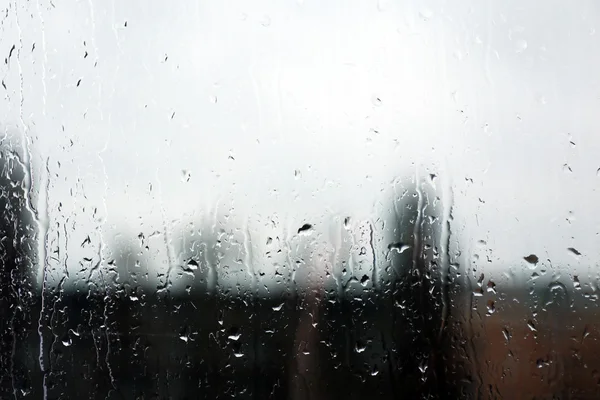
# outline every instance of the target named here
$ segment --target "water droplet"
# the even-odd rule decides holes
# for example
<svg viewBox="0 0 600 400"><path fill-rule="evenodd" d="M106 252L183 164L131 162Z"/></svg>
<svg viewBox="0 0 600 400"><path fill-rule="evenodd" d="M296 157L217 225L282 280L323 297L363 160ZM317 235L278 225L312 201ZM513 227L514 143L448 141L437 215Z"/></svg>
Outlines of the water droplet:
<svg viewBox="0 0 600 400"><path fill-rule="evenodd" d="M351 219L350 217L345 217L344 220L344 226L347 230L350 227Z"/></svg>
<svg viewBox="0 0 600 400"><path fill-rule="evenodd" d="M367 275L363 275L363 276L360 281L361 285L364 287L366 287L368 284L370 279L369 278Z"/></svg>
<svg viewBox="0 0 600 400"><path fill-rule="evenodd" d="M372 104L377 107L381 106L382 105L382 101L378 96L374 95L371 100Z"/></svg>
<svg viewBox="0 0 600 400"><path fill-rule="evenodd" d="M313 226L310 224L305 224L301 227L299 228L297 233L301 235L309 235L311 234L313 230Z"/></svg>
<svg viewBox="0 0 600 400"><path fill-rule="evenodd" d="M267 27L271 25L271 18L267 15L265 15L261 20L261 22L260 22L262 26Z"/></svg>
<svg viewBox="0 0 600 400"><path fill-rule="evenodd" d="M365 351L366 347L366 345L360 342L356 342L355 345L355 352L357 353L361 353Z"/></svg>
<svg viewBox="0 0 600 400"><path fill-rule="evenodd" d="M193 271L197 270L199 265L198 264L194 259L190 259L187 264L187 268L192 271Z"/></svg>
<svg viewBox="0 0 600 400"><path fill-rule="evenodd" d="M520 39L515 42L515 50L517 53L521 53L525 51L527 49L528 45L527 41L523 40L524 39Z"/></svg>
<svg viewBox="0 0 600 400"><path fill-rule="evenodd" d="M388 251L392 252L391 251L393 250L396 251L400 254L401 254L412 247L411 246L400 242L395 242L397 243L392 243L388 245Z"/></svg>
<svg viewBox="0 0 600 400"><path fill-rule="evenodd" d="M274 306L272 307L273 311L280 311L285 303L283 301L282 303L276 306Z"/></svg>
<svg viewBox="0 0 600 400"><path fill-rule="evenodd" d="M504 328L502 331L504 337L507 342L509 342L511 338L511 335L507 328Z"/></svg>
<svg viewBox="0 0 600 400"><path fill-rule="evenodd" d="M523 258L526 261L530 264L535 265L538 263L539 259L535 254L530 254L530 255Z"/></svg>
<svg viewBox="0 0 600 400"><path fill-rule="evenodd" d="M576 249L572 247L569 247L567 250L571 253L576 256L581 256L581 253Z"/></svg>
<svg viewBox="0 0 600 400"><path fill-rule="evenodd" d="M492 300L488 300L487 303L487 315L490 315L494 313L496 309L495 308L495 302Z"/></svg>
<svg viewBox="0 0 600 400"><path fill-rule="evenodd" d="M433 11L427 8L426 8L419 10L419 15L423 20L427 21L433 17Z"/></svg>

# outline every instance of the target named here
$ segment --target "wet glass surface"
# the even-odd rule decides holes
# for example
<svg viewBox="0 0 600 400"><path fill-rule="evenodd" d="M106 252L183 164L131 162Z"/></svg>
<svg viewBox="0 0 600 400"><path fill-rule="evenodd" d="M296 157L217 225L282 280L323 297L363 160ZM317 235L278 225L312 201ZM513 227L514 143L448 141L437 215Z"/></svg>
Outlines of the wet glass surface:
<svg viewBox="0 0 600 400"><path fill-rule="evenodd" d="M501 2L290 1L224 2L45 1L0 3L0 341L0 399L48 399L343 398L592 399L600 397L598 232L600 121L596 115L600 100L600 43L597 33L600 11L594 2Z"/></svg>

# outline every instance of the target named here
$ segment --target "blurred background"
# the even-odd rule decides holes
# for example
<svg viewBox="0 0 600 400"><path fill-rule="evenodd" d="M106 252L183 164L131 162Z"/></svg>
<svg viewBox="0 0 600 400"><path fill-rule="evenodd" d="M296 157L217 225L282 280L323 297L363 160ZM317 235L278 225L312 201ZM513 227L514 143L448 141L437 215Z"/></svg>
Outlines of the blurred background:
<svg viewBox="0 0 600 400"><path fill-rule="evenodd" d="M597 33L600 8L595 2L468 1L453 5L443 1L182 1L172 4L156 1L48 1L0 3L0 310L0 398L184 399L189 398L483 398L592 399L600 397L599 329L597 303L600 280L597 213L599 177L600 40Z"/></svg>

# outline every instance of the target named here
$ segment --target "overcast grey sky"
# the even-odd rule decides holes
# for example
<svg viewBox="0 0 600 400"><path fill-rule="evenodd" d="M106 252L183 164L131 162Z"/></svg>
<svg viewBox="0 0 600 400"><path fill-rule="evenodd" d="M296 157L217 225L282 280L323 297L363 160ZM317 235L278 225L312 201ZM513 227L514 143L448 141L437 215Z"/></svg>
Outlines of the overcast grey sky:
<svg viewBox="0 0 600 400"><path fill-rule="evenodd" d="M595 1L566 2L478 1L205 1L44 1L7 3L0 28L0 53L9 59L0 69L7 90L1 87L0 112L3 124L28 133L34 161L33 187L48 188L49 245L62 248L73 257L83 252L80 245L91 231L93 243L112 242L117 231L137 238L137 233L180 229L216 211L248 226L256 237L268 236L265 226L276 217L281 233L310 220L320 230L336 215L350 215L358 221L371 219L385 208L393 193L392 183L397 177L437 175L436 190L447 202L453 192L452 239L464 264L480 254L479 268L500 275L510 268L523 269L523 256L533 253L565 272L596 276L598 258L600 138L600 73L599 7ZM153 256L156 266L169 263L164 248ZM45 196L33 196L34 203L45 209ZM262 241L255 240L255 254L263 254ZM568 247L576 248L582 255L576 258ZM65 225L69 235L58 235Z"/></svg>

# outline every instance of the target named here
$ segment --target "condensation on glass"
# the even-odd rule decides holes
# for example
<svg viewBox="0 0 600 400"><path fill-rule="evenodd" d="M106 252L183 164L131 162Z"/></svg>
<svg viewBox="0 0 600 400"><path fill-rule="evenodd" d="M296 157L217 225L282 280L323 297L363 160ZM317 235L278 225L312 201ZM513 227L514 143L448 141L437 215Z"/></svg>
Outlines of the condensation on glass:
<svg viewBox="0 0 600 400"><path fill-rule="evenodd" d="M444 1L210 1L38 1L0 3L0 398L9 399L366 398L600 398L598 227L600 168L600 77L599 6L594 2Z"/></svg>

